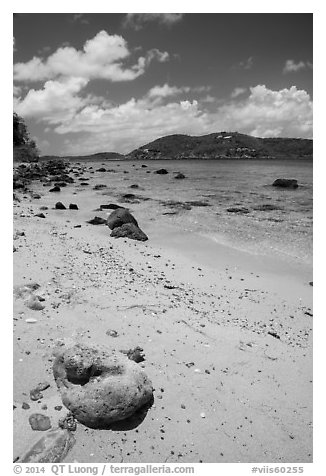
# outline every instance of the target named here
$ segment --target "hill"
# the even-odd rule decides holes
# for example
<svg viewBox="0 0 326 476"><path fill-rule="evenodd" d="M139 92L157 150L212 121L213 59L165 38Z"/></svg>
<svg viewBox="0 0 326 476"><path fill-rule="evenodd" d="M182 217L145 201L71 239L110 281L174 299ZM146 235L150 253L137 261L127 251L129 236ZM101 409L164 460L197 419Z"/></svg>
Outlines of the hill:
<svg viewBox="0 0 326 476"><path fill-rule="evenodd" d="M193 136L176 134L163 137L140 147L127 154L124 158L133 159L211 159L268 158L276 158L293 159L312 158L313 152L313 141L308 139L278 138L258 138L236 132L221 132L200 136Z"/></svg>

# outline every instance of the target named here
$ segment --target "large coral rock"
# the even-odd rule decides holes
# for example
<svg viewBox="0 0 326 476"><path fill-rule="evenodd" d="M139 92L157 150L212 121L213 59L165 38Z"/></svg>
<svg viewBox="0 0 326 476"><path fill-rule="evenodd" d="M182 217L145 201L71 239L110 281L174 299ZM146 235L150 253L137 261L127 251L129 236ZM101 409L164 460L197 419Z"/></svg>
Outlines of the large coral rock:
<svg viewBox="0 0 326 476"><path fill-rule="evenodd" d="M132 223L126 223L121 226L113 229L110 235L111 237L120 238L128 238L140 241L147 241L148 239L147 235L142 231L139 227Z"/></svg>
<svg viewBox="0 0 326 476"><path fill-rule="evenodd" d="M133 216L127 209L123 208L118 208L112 212L107 219L107 224L112 231L115 228L120 227L124 224L128 223L132 223L138 227L138 224L136 220Z"/></svg>
<svg viewBox="0 0 326 476"><path fill-rule="evenodd" d="M53 367L54 378L61 393L63 403L72 413L78 421L91 428L104 428L115 422L128 418L153 398L153 390L151 381L137 364L120 353L111 352L105 347L91 347L81 344L77 344L69 348L64 348L58 352Z"/></svg>
<svg viewBox="0 0 326 476"><path fill-rule="evenodd" d="M20 461L23 463L55 463L60 462L64 459L68 452L74 444L75 440L69 430L55 429L57 430L50 430L27 451Z"/></svg>

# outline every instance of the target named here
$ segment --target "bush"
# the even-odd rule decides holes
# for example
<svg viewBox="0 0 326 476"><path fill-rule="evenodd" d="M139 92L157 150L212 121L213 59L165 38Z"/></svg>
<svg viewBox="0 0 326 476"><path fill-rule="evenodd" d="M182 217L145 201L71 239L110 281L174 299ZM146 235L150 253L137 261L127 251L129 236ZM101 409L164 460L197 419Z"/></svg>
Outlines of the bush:
<svg viewBox="0 0 326 476"><path fill-rule="evenodd" d="M39 156L39 152L36 145L35 141L31 140L25 123L23 118L21 118L18 114L14 112L13 115L13 147L14 161L38 162Z"/></svg>

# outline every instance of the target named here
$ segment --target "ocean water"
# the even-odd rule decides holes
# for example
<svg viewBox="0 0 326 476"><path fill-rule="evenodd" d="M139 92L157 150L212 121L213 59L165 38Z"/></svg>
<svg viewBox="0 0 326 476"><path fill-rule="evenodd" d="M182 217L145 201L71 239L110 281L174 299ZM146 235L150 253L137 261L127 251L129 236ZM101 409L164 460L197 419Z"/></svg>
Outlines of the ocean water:
<svg viewBox="0 0 326 476"><path fill-rule="evenodd" d="M256 254L277 255L288 259L297 260L312 265L313 202L313 162L306 160L295 161L289 160L189 160L176 161L171 160L123 161L105 162L104 167L117 173L96 172L93 176L98 184L106 184L108 189L96 193L103 195L112 195L118 197L122 194L132 193L140 200L129 205L121 199L121 204L128 206L141 218L139 223L158 221L163 225L168 223L182 230L207 237L214 241ZM281 189L271 186L276 178L293 178L298 180L299 188L295 190ZM245 208L247 213L229 212L229 208ZM164 176L154 172L163 167L170 172ZM174 179L176 172L182 172L187 178L180 180ZM91 165L95 171L98 165L88 163L86 169ZM198 206L203 203L185 203L187 202L204 202L208 206ZM137 184L140 188L129 188L133 184Z"/></svg>

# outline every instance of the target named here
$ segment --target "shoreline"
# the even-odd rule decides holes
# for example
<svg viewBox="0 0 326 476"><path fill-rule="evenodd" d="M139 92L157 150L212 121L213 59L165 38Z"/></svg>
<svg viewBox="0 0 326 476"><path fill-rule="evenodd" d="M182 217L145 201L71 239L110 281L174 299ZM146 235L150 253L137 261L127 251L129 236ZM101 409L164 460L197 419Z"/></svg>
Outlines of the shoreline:
<svg viewBox="0 0 326 476"><path fill-rule="evenodd" d="M41 199L26 198L30 193L17 193L21 198L14 208L14 232L25 232L14 241L17 250L14 254L14 286L34 281L40 284L40 293L44 298L45 309L37 312L27 308L22 299L14 298L14 458L21 454L41 432L32 432L27 418L33 410L49 415L53 427L66 410L53 410L61 401L52 376L52 356L57 340L64 339L102 344L118 350L142 346L146 359L142 364L155 386L154 402L140 426L127 430L91 430L78 423L75 443L64 462L253 462L312 462L312 286L308 268L301 269L215 243L203 236L181 233L172 226L160 232L159 224L147 222L137 206L133 213L150 238L146 243L110 238L107 226L91 226L84 222L96 213L93 204L104 199L93 191L79 191L72 183L58 194L50 194L40 184L33 183L33 190L41 193ZM43 380L49 381L50 386L40 403L29 401L29 390ZM50 207L58 200L80 204L80 210L54 210ZM34 216L43 205L49 206L44 219ZM109 329L117 330L119 336L113 339L105 333ZM25 323L30 317L38 320L33 324ZM23 402L28 402L30 409L22 409ZM115 202L115 194L104 197Z"/></svg>

